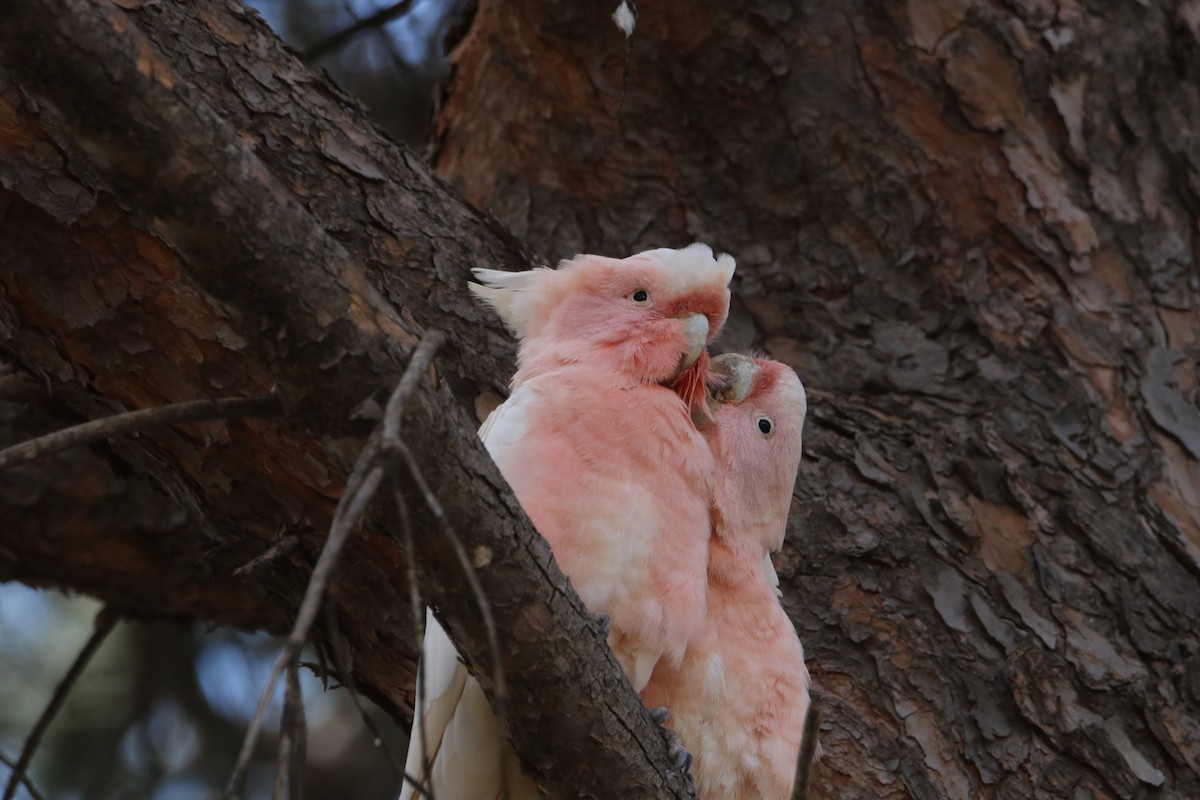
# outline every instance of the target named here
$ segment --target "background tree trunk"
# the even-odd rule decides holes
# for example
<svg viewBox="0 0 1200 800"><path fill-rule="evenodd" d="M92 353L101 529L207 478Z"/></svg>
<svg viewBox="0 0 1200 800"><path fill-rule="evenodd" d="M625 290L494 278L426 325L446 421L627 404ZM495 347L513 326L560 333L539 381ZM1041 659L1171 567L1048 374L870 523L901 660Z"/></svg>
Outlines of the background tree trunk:
<svg viewBox="0 0 1200 800"><path fill-rule="evenodd" d="M736 300L724 347L759 347L796 367L811 392L810 426L787 546L777 561L825 714L815 797L1200 797L1200 414L1197 410L1200 278L1194 254L1200 154L1200 4L865 2L646 3L628 45L608 19L616 3L484 2L460 45L439 124L437 168L532 249L554 257L706 241L737 256ZM206 423L68 454L0 477L0 577L84 589L132 611L194 615L237 625L287 626L362 433L315 420L303 370L281 358L288 346L330 344L320 335L281 346L260 299L227 292L232 269L179 227L190 215L161 173L136 172L160 151L121 153L119 125L105 139L77 121L72 103L40 109L23 94L59 75L50 69L0 85L0 314L5 351L27 376L5 379L4 433L14 438L67 420L203 396L257 394L278 386L304 425L257 422ZM265 168L284 208L312 217L302 260L267 260L278 283L325 256L405 354L425 325L449 329L453 343L420 407L424 453L448 444L432 476L460 524L499 524L494 542L525 541L473 437L471 411L495 403L510 368L511 344L461 291L467 265L521 267L525 251L360 124L358 110L296 66L258 22L219 3L149 4L121 2L152 47L138 64L192 107L203 102ZM334 593L364 681L401 709L413 682L401 552L373 525L350 550ZM277 540L281 524L304 544L246 580L231 573ZM459 585L429 562L428 590L450 601ZM308 370L314 387L337 387L337 366ZM394 358L374 359L381 393L390 389ZM530 617L517 639L547 635L544 621ZM482 659L480 631L452 625ZM211 224L202 238L226 243L237 233ZM544 771L554 763L535 748L526 754ZM514 703L537 704L534 686Z"/></svg>
<svg viewBox="0 0 1200 800"><path fill-rule="evenodd" d="M734 350L756 345L797 368L812 397L805 456L786 549L778 561L825 715L817 797L1200 797L1200 413L1197 409L1200 277L1195 254L1200 176L1200 3L763 2L645 3L629 48L607 18L617 3L484 2L454 56L455 69L439 123L438 169L519 236L544 253L622 252L701 239L737 256L736 309L723 343Z"/></svg>

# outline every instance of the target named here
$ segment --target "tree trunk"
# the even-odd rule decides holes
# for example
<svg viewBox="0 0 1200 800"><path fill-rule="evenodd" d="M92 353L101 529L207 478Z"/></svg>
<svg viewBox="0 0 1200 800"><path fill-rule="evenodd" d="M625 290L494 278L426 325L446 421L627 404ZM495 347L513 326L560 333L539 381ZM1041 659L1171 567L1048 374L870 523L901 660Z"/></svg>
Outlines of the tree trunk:
<svg viewBox="0 0 1200 800"><path fill-rule="evenodd" d="M796 367L811 393L807 446L785 551L777 561L824 712L816 797L1199 797L1200 783L1200 413L1197 409L1200 277L1195 256L1200 165L1200 3L756 2L683 4L644 2L629 46L608 18L618 3L485 2L454 56L454 73L439 122L437 166L473 201L542 253L623 252L701 239L737 256L736 307L723 344L735 350L755 345Z"/></svg>
<svg viewBox="0 0 1200 800"><path fill-rule="evenodd" d="M810 425L787 547L777 561L824 713L814 797L1200 797L1200 321L1195 244L1200 145L1200 4L909 2L644 4L628 44L608 19L616 3L482 3L460 48L439 126L437 168L532 249L556 256L706 241L737 256L736 299L724 346L758 347L796 367L811 392ZM0 321L7 357L36 380L3 379L0 435L11 441L72 419L208 396L280 393L288 420L201 423L66 454L0 476L0 577L87 590L128 611L287 628L365 429L348 421L385 398L421 331L437 325L451 337L405 428L457 530L491 557L479 573L514 641L504 660L515 686L513 730L523 754L558 796L599 791L596 775L621 776L652 795L667 778L613 767L637 749L609 718L594 746L612 759L589 765L587 709L539 713L547 698L603 704L620 693L611 664L594 668L583 692L548 689L584 664L603 664L598 635L571 595L529 576L552 566L474 439L472 410L493 404L511 367L511 343L464 294L466 266L524 267L528 252L366 127L354 105L300 68L258 21L223 3L158 4L124 0L91 30L107 55L70 61L77 35L60 26L96 3L17 1L36 23L0 20L0 106ZM413 661L402 552L374 518L347 552L333 593L363 681L401 710L411 698ZM486 686L489 654L451 557L409 484L426 590ZM281 537L301 544L246 578L232 573ZM651 752L661 744L627 706L613 706Z"/></svg>

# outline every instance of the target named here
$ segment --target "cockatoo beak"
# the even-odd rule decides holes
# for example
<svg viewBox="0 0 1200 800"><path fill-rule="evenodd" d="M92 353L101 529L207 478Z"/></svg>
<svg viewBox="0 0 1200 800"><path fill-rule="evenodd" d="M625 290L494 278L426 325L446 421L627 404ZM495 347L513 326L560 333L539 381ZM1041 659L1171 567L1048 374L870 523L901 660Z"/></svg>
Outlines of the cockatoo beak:
<svg viewBox="0 0 1200 800"><path fill-rule="evenodd" d="M691 313L683 318L686 341L686 349L681 359L676 375L681 375L694 365L706 348L710 328L707 316L699 313Z"/></svg>
<svg viewBox="0 0 1200 800"><path fill-rule="evenodd" d="M718 385L711 390L708 402L710 409L714 411L722 405L729 403L741 403L750 393L760 368L752 358L740 354L730 353L714 357L710 363L710 371L717 379Z"/></svg>

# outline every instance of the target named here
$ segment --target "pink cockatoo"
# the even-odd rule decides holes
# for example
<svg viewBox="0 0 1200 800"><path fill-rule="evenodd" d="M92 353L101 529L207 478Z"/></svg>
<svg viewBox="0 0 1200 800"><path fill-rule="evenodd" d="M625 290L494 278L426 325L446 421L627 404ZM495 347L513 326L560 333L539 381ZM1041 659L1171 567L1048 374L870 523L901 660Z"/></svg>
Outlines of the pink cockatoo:
<svg viewBox="0 0 1200 800"><path fill-rule="evenodd" d="M534 525L549 542L559 564L591 611L608 617L610 646L636 689L643 689L659 661L678 665L692 636L703 629L714 461L709 446L691 420L704 405L704 383L708 365L706 346L726 319L734 260L696 243L681 250L657 249L619 260L584 254L551 269L511 273L478 269L472 290L494 308L520 341L517 370L509 398L490 415L480 430L481 438ZM467 674L444 631L428 613L423 676L406 771L423 779L426 760L437 800L494 800L500 789L500 759L516 760L478 684ZM508 769L512 798L536 797L536 788L516 768ZM414 796L406 784L400 800ZM422 726L427 746L420 749Z"/></svg>
<svg viewBox="0 0 1200 800"><path fill-rule="evenodd" d="M691 640L681 663L660 662L642 696L647 706L665 706L671 710L667 725L675 731L694 758L691 767L700 800L789 800L810 700L802 646L776 595L778 580L768 554L782 545L802 447L802 428L806 413L806 392L792 369L778 362L727 354L712 361L713 375L725 377L726 387L714 393L713 426L705 430L716 460L714 525L708 568L707 618L704 632Z"/></svg>

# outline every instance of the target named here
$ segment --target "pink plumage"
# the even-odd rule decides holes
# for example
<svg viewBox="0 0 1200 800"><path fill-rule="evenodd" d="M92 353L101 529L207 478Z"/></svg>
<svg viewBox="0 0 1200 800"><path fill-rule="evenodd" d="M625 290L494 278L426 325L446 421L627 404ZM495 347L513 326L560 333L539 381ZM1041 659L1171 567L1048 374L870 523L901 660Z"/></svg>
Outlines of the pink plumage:
<svg viewBox="0 0 1200 800"><path fill-rule="evenodd" d="M679 250L657 249L620 260L584 254L550 269L513 273L477 269L473 292L491 304L521 341L511 395L485 422L479 433L506 480L590 610L610 616L610 644L636 689L643 688L658 662L680 663L689 639L702 629L705 611L706 571L714 465L711 449L690 420L703 409L703 379L707 369L706 345L726 319L733 260L698 244ZM436 796L441 800L492 800L499 789L499 758L513 758L476 686L453 656L448 640L430 615L426 643L426 675L427 700L418 713L424 716ZM406 769L414 775L423 770L419 742L413 741ZM533 784L515 774L513 798L535 797Z"/></svg>
<svg viewBox="0 0 1200 800"><path fill-rule="evenodd" d="M799 638L776 596L777 579L768 554L782 544L795 479L800 460L806 403L804 389L793 371L779 362L723 355L713 362L714 371L725 376L726 387L716 393L718 401L708 435L716 460L714 530L707 573L707 617L703 633L691 639L681 664L660 662L642 696L647 706L665 706L671 711L668 723L691 753L698 797L708 800L787 800L791 794L809 699L809 679Z"/></svg>

